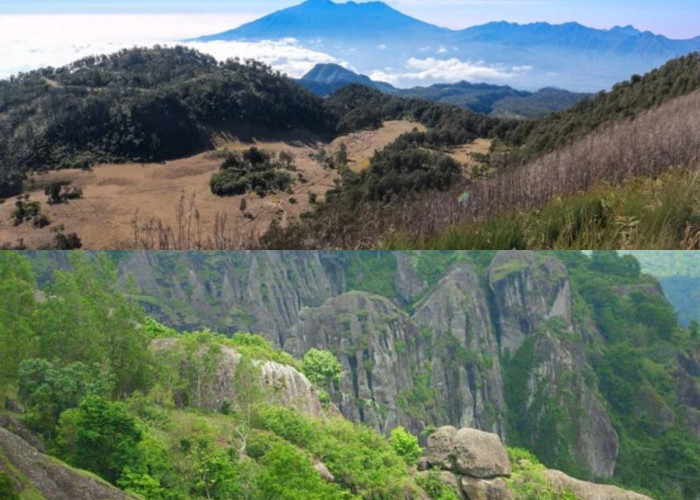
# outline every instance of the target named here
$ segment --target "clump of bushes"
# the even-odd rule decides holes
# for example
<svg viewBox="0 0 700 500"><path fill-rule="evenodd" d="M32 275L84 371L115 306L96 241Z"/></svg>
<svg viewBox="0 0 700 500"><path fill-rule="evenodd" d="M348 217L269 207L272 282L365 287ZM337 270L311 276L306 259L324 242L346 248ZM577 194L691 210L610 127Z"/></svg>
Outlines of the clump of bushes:
<svg viewBox="0 0 700 500"><path fill-rule="evenodd" d="M283 152L276 157L255 147L251 148L241 154L235 153L228 153L221 166L221 172L213 175L210 184L212 193L218 196L229 196L240 195L252 191L262 197L274 192L289 191L294 181L287 171L295 169L292 156L287 153Z"/></svg>
<svg viewBox="0 0 700 500"><path fill-rule="evenodd" d="M57 250L76 250L82 248L82 242L76 233L65 234L63 224L53 229L55 234L54 239L54 244L53 248Z"/></svg>
<svg viewBox="0 0 700 500"><path fill-rule="evenodd" d="M56 181L51 183L45 188L44 192L48 197L47 203L50 205L66 203L70 200L82 198L83 192L81 188L77 186L71 186L71 181Z"/></svg>
<svg viewBox="0 0 700 500"><path fill-rule="evenodd" d="M18 198L15 204L16 207L13 211L11 215L14 227L22 224L26 221L31 221L35 228L42 228L48 226L50 222L47 216L42 213L40 203L37 201L29 201L29 195L25 195Z"/></svg>

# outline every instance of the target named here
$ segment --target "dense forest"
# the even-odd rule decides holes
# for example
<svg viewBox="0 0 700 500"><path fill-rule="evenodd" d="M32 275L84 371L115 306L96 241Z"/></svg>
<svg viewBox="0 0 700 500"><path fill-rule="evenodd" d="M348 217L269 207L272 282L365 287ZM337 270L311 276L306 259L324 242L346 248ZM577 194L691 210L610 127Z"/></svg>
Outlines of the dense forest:
<svg viewBox="0 0 700 500"><path fill-rule="evenodd" d="M698 327L682 328L654 278L641 273L636 259L611 252L580 253L438 252L418 253L356 252L280 254L168 253L147 256L126 252L82 253L0 253L0 287L5 299L0 306L0 393L4 402L0 422L40 444L50 454L149 499L220 498L410 498L422 487L433 499L454 500L449 492L411 472L427 436L446 421L459 393L449 392L454 401L439 395L430 363L395 367L413 373L412 389L397 393L404 423L383 430L389 439L368 428L370 411L386 418L369 392L352 410L342 402L353 397L346 356L356 351L361 360L383 344L371 333L400 321L404 329L392 356L424 351L454 368L463 364L478 381L466 391L493 384L493 367L502 366L505 405L502 416L487 409L480 418L505 418L508 445L530 449L547 465L584 478L591 475L573 443L618 442L611 481L668 500L694 500L700 474L700 445L691 425L696 414ZM412 324L442 287L456 292L463 286L478 297L480 286L489 286L495 296L488 300L499 343L510 343L513 317L533 326L516 352L489 353L484 343L459 348L438 320L416 329ZM347 328L352 316L365 323L365 335L347 329L349 345L327 344L308 349L277 336L273 323L285 320L274 309L288 288L301 296L324 291L306 286L329 278L347 290L317 310L307 296L298 315L307 321L333 304L344 307L365 296L355 309L339 309L312 329ZM292 405L279 406L285 384L270 392L257 387L259 361L277 363L267 377L291 368L303 372L314 383L322 405L334 404L366 425L352 424L338 416L312 417ZM534 296L522 299L536 309L543 293L571 292L571 314L545 321L519 311L500 290L521 281ZM232 382L235 399L222 399L218 389L222 383L215 366L230 355L230 348L244 356ZM206 325L205 314L219 303L231 317L213 314L224 323L225 336L172 320L179 316ZM513 482L517 500L563 499L542 485ZM243 285L262 292L260 302L229 305L231 290ZM542 368L543 359L551 364L555 378L542 378L535 388L520 387ZM385 373L368 356L364 368L378 384L386 382ZM336 481L323 481L313 459L321 460ZM296 393L295 404L316 404ZM403 283L424 283L411 293ZM469 279L465 264L482 277ZM296 357L278 350L281 341ZM148 318L144 308L168 325ZM594 412L596 424L580 413ZM476 338L484 327L472 323ZM596 431L587 427L610 421ZM168 290L177 283L176 299ZM294 336L298 327L283 329ZM378 316L373 301L382 306Z"/></svg>

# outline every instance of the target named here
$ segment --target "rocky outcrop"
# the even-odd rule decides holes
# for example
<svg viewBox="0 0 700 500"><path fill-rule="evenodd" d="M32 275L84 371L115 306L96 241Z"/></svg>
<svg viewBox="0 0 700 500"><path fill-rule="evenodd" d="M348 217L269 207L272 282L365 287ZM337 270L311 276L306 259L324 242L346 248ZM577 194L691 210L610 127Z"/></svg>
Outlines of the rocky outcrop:
<svg viewBox="0 0 700 500"><path fill-rule="evenodd" d="M499 478L488 480L469 478L471 477L461 477L461 488L468 500L513 500L514 496L503 479Z"/></svg>
<svg viewBox="0 0 700 500"><path fill-rule="evenodd" d="M351 292L329 299L321 307L301 309L296 326L285 337L284 349L299 357L312 347L330 350L336 354L345 368L340 384L331 390L332 399L347 418L364 422L385 433L400 424L418 433L427 425L450 423L455 425L480 428L504 434L503 409L503 392L498 347L492 327L486 297L472 268L466 263L453 268L416 307L413 316L406 314L397 304L386 298L364 292Z"/></svg>
<svg viewBox="0 0 700 500"><path fill-rule="evenodd" d="M505 436L505 426L502 418L504 406L502 378L497 340L492 327L487 298L472 267L468 264L457 264L442 278L431 293L417 305L413 317L417 325L429 335L432 354L430 358L433 384L438 401L444 402L446 419L435 423L447 423L462 427L472 427L491 431Z"/></svg>
<svg viewBox="0 0 700 500"><path fill-rule="evenodd" d="M74 469L55 459L42 454L35 448L18 436L0 426L0 470L8 475L18 491L26 490L27 498L44 498L48 500L137 500L132 496L120 491L102 480L88 473Z"/></svg>
<svg viewBox="0 0 700 500"><path fill-rule="evenodd" d="M427 284L414 269L412 261L408 254L401 252L396 252L396 266L397 266L394 284L399 300L405 304L410 304L427 288Z"/></svg>
<svg viewBox="0 0 700 500"><path fill-rule="evenodd" d="M464 500L511 500L515 498L508 486L508 479L511 474L511 466L507 453L498 436L474 429L464 428L459 430L448 425L440 428L429 437L425 453L423 467L441 471L439 477L446 484L456 489ZM592 483L575 479L559 471L542 469L543 479L559 492L573 492L579 500L651 500L649 497L612 486Z"/></svg>
<svg viewBox="0 0 700 500"><path fill-rule="evenodd" d="M556 259L527 252L499 252L491 262L487 274L495 311L496 324L500 337L500 346L504 358L515 360L515 364L528 367L528 371L516 373L515 377L525 380L508 380L512 384L522 384L517 391L511 391L510 409L523 415L519 427L523 438L546 459L555 462L566 456L570 456L587 471L591 478L613 477L618 451L618 437L595 387L590 386L584 375L592 370L585 354L585 327L573 323L571 290L565 266ZM557 411L563 417L554 421L550 416Z"/></svg>
<svg viewBox="0 0 700 500"><path fill-rule="evenodd" d="M132 277L142 294L151 297L146 308L161 319L169 323L177 323L182 329L195 329L207 326L223 332L264 332L269 339L279 345L283 343L281 336L296 320L298 313L303 306L316 306L339 292L342 276L333 276L333 266L323 265L323 253L290 251L276 252L251 251L247 252L214 252L200 255L177 252L134 252L120 264L120 275ZM182 309L169 306L174 301L181 303Z"/></svg>
<svg viewBox="0 0 700 500"><path fill-rule="evenodd" d="M563 491L568 490L574 493L579 500L652 500L650 497L633 492L624 490L614 486L597 484L583 481L575 479L557 470L548 470L544 473L548 482L559 491Z"/></svg>
<svg viewBox="0 0 700 500"><path fill-rule="evenodd" d="M294 367L270 361L249 360L253 369L250 373L259 379L260 386L264 391L264 396L267 403L290 407L312 416L320 416L323 412L317 390L306 377ZM235 404L239 398L240 384L249 385L249 380L237 381L237 374L243 358L236 350L228 346L217 346L216 359L216 366L213 374L197 382L200 395L194 403L199 406L211 410L218 411L227 403ZM188 362L177 339L158 339L152 343L152 349L161 356L168 355L184 365Z"/></svg>
<svg viewBox="0 0 700 500"><path fill-rule="evenodd" d="M511 500L513 496L503 479L511 475L511 465L506 451L498 435L469 428L457 429L451 426L443 426L428 437L425 460L427 467L442 470L442 480L460 492L461 497L470 500Z"/></svg>
<svg viewBox="0 0 700 500"><path fill-rule="evenodd" d="M572 319L571 310L571 291L564 264L554 258L541 256L531 252L507 251L496 254L487 271L487 277L496 310L496 326L500 335L500 348L506 357L512 356L520 347L527 336L537 332L540 326L552 317L560 317L570 328Z"/></svg>
<svg viewBox="0 0 700 500"><path fill-rule="evenodd" d="M568 453L594 478L613 477L618 451L619 438L598 395L586 382L587 361L580 345L569 342L554 330L537 336L532 353L532 368L527 376L527 399L525 409L525 427L533 430L527 438L535 449L541 449L546 445L538 443L556 443L555 450L549 450L547 458L552 459ZM551 419L552 412L558 412L561 416L556 422Z"/></svg>
<svg viewBox="0 0 700 500"><path fill-rule="evenodd" d="M313 347L333 351L343 366L343 375L338 386L331 389L333 400L344 415L352 420L365 422L384 433L399 425L420 430L424 424L418 416L408 415L401 406L404 396L412 391L415 385L413 368L421 366L425 355L425 340L409 316L388 299L363 292L350 292L331 299L318 308L306 308L301 311L297 322L284 345L284 349L299 357Z"/></svg>
<svg viewBox="0 0 700 500"><path fill-rule="evenodd" d="M477 479L487 479L499 477L508 477L511 473L511 466L505 449L498 435L469 428L457 429L451 426L443 426L428 437L426 456L429 467L435 467L451 471Z"/></svg>

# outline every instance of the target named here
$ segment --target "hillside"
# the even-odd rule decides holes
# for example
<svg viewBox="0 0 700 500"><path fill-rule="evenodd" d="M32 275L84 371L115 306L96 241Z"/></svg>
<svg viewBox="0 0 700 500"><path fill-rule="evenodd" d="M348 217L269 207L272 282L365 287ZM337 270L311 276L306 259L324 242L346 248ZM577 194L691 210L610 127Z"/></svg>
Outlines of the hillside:
<svg viewBox="0 0 700 500"><path fill-rule="evenodd" d="M27 73L0 83L0 180L13 177L22 169L87 168L97 163L156 162L192 155L210 148L213 141L212 132L228 132L246 137L254 127L274 132L292 129L305 129L323 136L334 130L334 118L328 115L321 100L297 86L293 81L254 61L243 63L233 60L220 64L211 57L183 47L131 49L107 56L90 57L61 68L47 68Z"/></svg>
<svg viewBox="0 0 700 500"><path fill-rule="evenodd" d="M335 64L319 64L297 81L307 89L321 96L329 95L352 83L356 83L372 87L389 94L401 97L424 99L444 104L458 106L479 113L490 114L497 117L518 118L539 118L554 112L568 108L588 96L557 89L547 88L534 92L519 91L507 86L502 86L479 83L460 82L452 84L438 84L427 87L416 87L401 89L382 82L375 82L365 75L361 75Z"/></svg>
<svg viewBox="0 0 700 500"><path fill-rule="evenodd" d="M312 0L271 14L235 29L218 34L202 36L197 41L238 40L251 41L293 38L306 48L325 53L356 68L365 75L390 69L400 87L406 87L445 82L442 71L430 71L432 67L449 68L459 63L466 68L461 72L446 72L455 81L466 78L465 72L480 75L491 84L508 83L524 89L535 89L552 86L583 92L598 92L635 73L645 73L669 60L700 50L700 38L675 40L628 26L606 30L590 28L576 23L554 25L541 22L522 25L504 22L494 22L461 30L449 30L409 17L381 2L351 2L335 3L328 0Z"/></svg>
<svg viewBox="0 0 700 500"><path fill-rule="evenodd" d="M143 386L156 393L125 400L155 439L148 460L156 460L164 446L181 458L187 451L171 441L173 425L202 432L209 440L231 428L228 447L240 450L240 404L253 398L230 372L248 356L261 361L271 377L297 377L294 367L315 378L313 366L326 366L327 379L316 379L321 404L332 404L346 418L389 436L399 426L420 437L431 463L431 438L436 426L471 427L499 435L508 445L527 448L547 465L584 480L598 479L634 488L666 500L694 500L700 468L698 423L697 332L680 327L655 278L641 274L636 259L599 251L588 257L578 252L318 252L172 253L121 252L97 254L97 272L86 257L54 253L28 253L42 289L54 298L35 302L28 295L21 308L1 309L2 314L35 314L41 321L11 330L11 350L3 351L4 381L11 384L22 353L90 363L99 362L109 344L96 340L81 348L85 335L110 337L130 332L116 358L109 362L121 395ZM387 490L412 481L377 434L337 421L309 421L321 410L310 384L301 380L271 385L278 387L251 416L246 449L262 468L272 465L263 455L276 448L277 437L259 451L255 440L273 433L322 461L337 480L336 485L368 499L372 488L385 492L384 498L399 498ZM3 255L5 286L32 290L33 278L25 260L10 252ZM150 321L144 330L132 326L143 321L134 299L163 322L183 332L211 324L232 339L201 333L178 337L174 331ZM341 365L310 363L310 349L329 350ZM370 478L354 467L364 460L386 460ZM121 283L130 283L131 299L120 298L112 265L117 265ZM86 289L99 291L88 309L75 313ZM148 351L136 348L155 334L156 358L148 362ZM220 410L228 399L231 418L214 413L192 414L193 408ZM42 400L27 400L28 381L19 393L28 408L41 408ZM157 379L141 378L151 362L159 363ZM150 473L166 482L171 469L161 465ZM163 399L173 402L177 411L157 409ZM246 335L235 332L261 332L268 341ZM36 334L39 344L16 344ZM267 407L275 403L292 407L284 412ZM27 420L32 426L46 425L48 415L42 420ZM273 350L268 342L295 356ZM73 271L53 274L67 265Z"/></svg>
<svg viewBox="0 0 700 500"><path fill-rule="evenodd" d="M430 133L405 135L375 158L362 176L347 178L330 200L319 207L299 225L288 230L271 232L262 242L269 248L346 248L350 242L364 241L364 247L477 249L506 248L529 249L568 248L693 249L698 247L697 193L698 143L696 137L700 81L700 57L696 54L669 62L659 69L616 86L613 90L537 121L488 121L466 129L472 119L452 108L430 123ZM453 175L439 189L421 193L414 180L420 170L412 171L397 159L416 146L441 151L483 137L494 137L489 154L476 157L480 165L461 175ZM339 123L362 116L382 115L383 110L402 111L396 98L349 86L330 97L329 104L343 107L345 116ZM654 179L670 171L675 171L660 182L660 189L653 189ZM625 196L618 196L616 187L626 182ZM474 131L471 137L463 133L467 130Z"/></svg>

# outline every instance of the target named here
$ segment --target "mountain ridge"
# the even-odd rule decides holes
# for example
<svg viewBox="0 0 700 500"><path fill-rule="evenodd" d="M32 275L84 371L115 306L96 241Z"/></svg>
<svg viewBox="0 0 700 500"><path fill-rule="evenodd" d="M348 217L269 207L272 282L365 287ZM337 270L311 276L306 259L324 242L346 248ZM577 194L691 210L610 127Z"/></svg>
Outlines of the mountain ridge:
<svg viewBox="0 0 700 500"><path fill-rule="evenodd" d="M406 15L381 2L336 4L330 1L315 0L278 11L234 29L193 39L202 42L221 40L238 40L255 41L293 38L303 47L325 53L366 73L389 70L406 86L464 79L470 71L476 71L494 82L515 81L519 87L530 89L554 86L580 91L596 91L606 88L633 73L644 73L668 60L700 49L700 37L682 40L639 30L631 25L600 29L588 27L576 22L557 24L542 22L523 24L500 21L454 30L427 23ZM447 78L440 72L431 75L431 67L439 67L440 63L452 68Z"/></svg>

